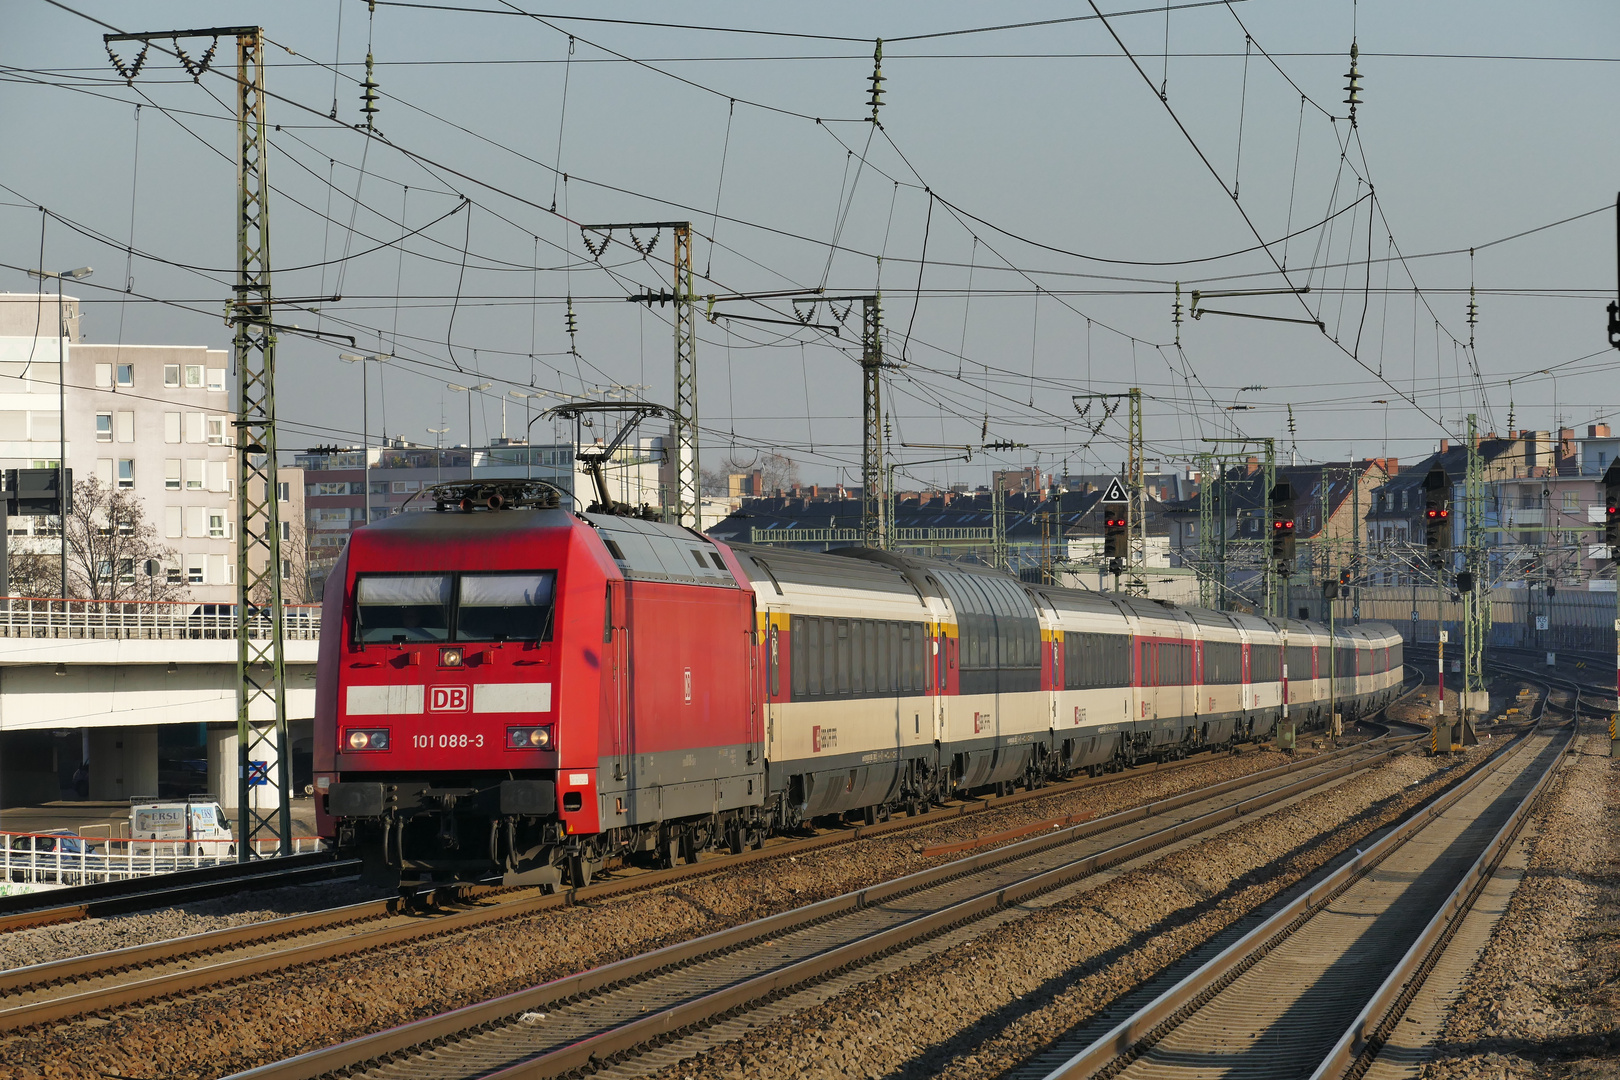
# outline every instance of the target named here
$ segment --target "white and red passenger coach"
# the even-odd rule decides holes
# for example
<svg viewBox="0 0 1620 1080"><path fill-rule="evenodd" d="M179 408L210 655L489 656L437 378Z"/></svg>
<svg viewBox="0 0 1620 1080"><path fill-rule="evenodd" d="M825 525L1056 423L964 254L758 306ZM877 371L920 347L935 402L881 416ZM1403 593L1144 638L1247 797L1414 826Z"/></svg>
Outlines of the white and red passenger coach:
<svg viewBox="0 0 1620 1080"><path fill-rule="evenodd" d="M955 792L1029 784L1268 737L1285 709L1297 724L1323 723L1333 696L1348 719L1371 713L1395 697L1402 682L1402 637L1386 624L1327 627L1021 582L1005 573L858 547L822 554L719 543L693 530L636 517L565 511L541 484L465 485L434 489L435 509L401 514L354 531L327 584L318 678L316 784L321 829L343 851L361 854L374 877L583 884L607 860L641 854L666 863L714 847L737 850L822 815L916 811Z"/></svg>

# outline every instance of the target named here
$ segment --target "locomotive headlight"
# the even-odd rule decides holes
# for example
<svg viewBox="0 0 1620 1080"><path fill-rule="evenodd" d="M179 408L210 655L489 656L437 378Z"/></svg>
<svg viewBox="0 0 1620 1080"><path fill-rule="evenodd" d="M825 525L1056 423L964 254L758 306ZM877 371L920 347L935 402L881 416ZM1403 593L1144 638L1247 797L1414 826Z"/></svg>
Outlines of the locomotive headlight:
<svg viewBox="0 0 1620 1080"><path fill-rule="evenodd" d="M550 727L508 727L508 747L512 749L547 749L551 745L552 735Z"/></svg>
<svg viewBox="0 0 1620 1080"><path fill-rule="evenodd" d="M461 668L464 663L464 656L463 649L459 647L444 647L439 650L439 662L441 667L450 668Z"/></svg>
<svg viewBox="0 0 1620 1080"><path fill-rule="evenodd" d="M380 751L388 749L389 741L389 733L387 729L353 729L348 732L346 741L349 748L353 750L367 750Z"/></svg>

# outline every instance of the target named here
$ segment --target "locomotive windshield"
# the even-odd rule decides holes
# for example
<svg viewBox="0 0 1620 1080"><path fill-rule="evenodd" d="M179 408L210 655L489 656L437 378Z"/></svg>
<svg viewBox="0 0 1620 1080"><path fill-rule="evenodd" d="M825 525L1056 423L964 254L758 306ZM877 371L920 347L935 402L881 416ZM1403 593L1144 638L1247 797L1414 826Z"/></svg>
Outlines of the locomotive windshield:
<svg viewBox="0 0 1620 1080"><path fill-rule="evenodd" d="M448 641L450 634L451 579L449 575L366 575L359 578L356 599L356 628L359 641L365 643Z"/></svg>
<svg viewBox="0 0 1620 1080"><path fill-rule="evenodd" d="M462 641L533 641L549 639L553 599L554 572L532 572L513 574L469 574L460 576L457 600L456 639Z"/></svg>
<svg viewBox="0 0 1620 1080"><path fill-rule="evenodd" d="M555 574L552 570L515 573L478 573L431 575L363 575L358 578L356 598L356 637L359 644L455 641L477 642L550 640Z"/></svg>

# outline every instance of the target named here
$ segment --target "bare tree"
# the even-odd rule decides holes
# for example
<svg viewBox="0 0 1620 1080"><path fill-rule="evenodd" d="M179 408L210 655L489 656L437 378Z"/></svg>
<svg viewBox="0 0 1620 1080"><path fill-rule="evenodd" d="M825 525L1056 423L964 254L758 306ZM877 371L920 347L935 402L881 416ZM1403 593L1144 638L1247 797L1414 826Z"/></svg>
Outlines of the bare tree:
<svg viewBox="0 0 1620 1080"><path fill-rule="evenodd" d="M280 547L283 569L281 586L283 604L311 604L321 602L321 593L312 585L310 575L311 563L306 524L301 520L284 516L283 523L286 527L286 533ZM269 603L269 592L267 583L262 582L254 590L253 601L261 606Z"/></svg>
<svg viewBox="0 0 1620 1080"><path fill-rule="evenodd" d="M69 596L99 601L182 600L189 592L182 582L171 582L165 568L175 560L176 552L160 543L155 528L146 519L143 504L132 491L110 489L92 477L74 483L72 507L64 522Z"/></svg>
<svg viewBox="0 0 1620 1080"><path fill-rule="evenodd" d="M56 552L46 552L25 548L21 550L13 548L8 551L9 595L13 596L39 598L54 597L60 590L60 561Z"/></svg>
<svg viewBox="0 0 1620 1080"><path fill-rule="evenodd" d="M773 493L778 490L790 490L796 484L800 483L800 473L796 462L787 456L776 453L771 453L764 456L757 468L761 472L764 488L767 493Z"/></svg>

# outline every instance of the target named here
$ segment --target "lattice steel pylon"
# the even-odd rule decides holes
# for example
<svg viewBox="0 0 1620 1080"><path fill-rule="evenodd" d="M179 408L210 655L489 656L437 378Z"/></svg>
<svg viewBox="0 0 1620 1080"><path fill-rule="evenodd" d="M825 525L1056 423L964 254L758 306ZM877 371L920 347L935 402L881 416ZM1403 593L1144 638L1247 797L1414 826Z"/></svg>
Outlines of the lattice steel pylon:
<svg viewBox="0 0 1620 1080"><path fill-rule="evenodd" d="M885 480L881 401L881 371L883 363L881 332L881 302L879 293L862 297L862 344L861 361L863 385L863 440L861 473L862 495L862 527L863 543L872 547L881 547L886 534L884 525L887 502L883 488Z"/></svg>
<svg viewBox="0 0 1620 1080"><path fill-rule="evenodd" d="M699 451L696 361L696 331L692 289L691 226L689 222L675 224L672 229L675 248L673 258L674 283L674 365L676 464L676 521L701 530L701 491Z"/></svg>
<svg viewBox="0 0 1620 1080"><path fill-rule="evenodd" d="M1484 557L1484 529L1483 514L1485 487L1477 426L1477 414L1469 414L1468 419L1464 488L1465 526L1462 567L1472 575L1471 588L1462 592L1464 627L1464 688L1471 694L1484 691L1483 668L1484 641L1489 611L1487 591L1482 590L1487 562Z"/></svg>
<svg viewBox="0 0 1620 1080"><path fill-rule="evenodd" d="M1136 595L1146 595L1145 573L1147 558L1147 496L1145 480L1144 440L1142 410L1142 392L1138 387L1128 390L1129 407L1128 411L1127 486L1129 499L1127 505L1127 527L1128 545L1127 572L1130 576L1129 591Z"/></svg>
<svg viewBox="0 0 1620 1080"><path fill-rule="evenodd" d="M632 244L645 257L650 255L661 231L668 228L672 236L672 288L670 292L645 292L626 297L632 301L649 303L673 302L674 356L674 418L672 426L674 442L674 489L671 500L665 507L665 520L701 529L701 492L698 427L697 339L692 278L692 223L667 221L594 224L580 226L582 234L589 232L606 233L601 249L592 246L587 235L586 245L598 257L615 229L657 229L651 240L644 245L632 234Z"/></svg>
<svg viewBox="0 0 1620 1080"><path fill-rule="evenodd" d="M236 841L239 862L259 857L256 841L274 838L277 854L292 854L291 788L283 641L280 520L278 499L275 417L275 334L272 298L262 28L222 27L206 29L103 35L110 57L120 66L110 46L117 41L169 41L195 80L209 67L218 39L234 37L237 42L238 177L237 210L237 272L226 320L234 327L234 350L238 384L237 435L237 602L238 830ZM215 39L198 64L177 48L182 37ZM124 76L132 82L144 59L143 55ZM273 808L261 813L258 803L273 803Z"/></svg>
<svg viewBox="0 0 1620 1080"><path fill-rule="evenodd" d="M238 549L237 553L238 673L239 859L256 857L254 841L267 834L277 837L279 854L291 854L290 778L282 620L283 611L275 420L275 338L272 316L270 242L263 81L263 42L259 30L238 34L238 127L239 161L237 282L230 310L238 377L237 444ZM253 794L270 783L277 794L274 819L259 811ZM274 778L261 764L274 750Z"/></svg>

